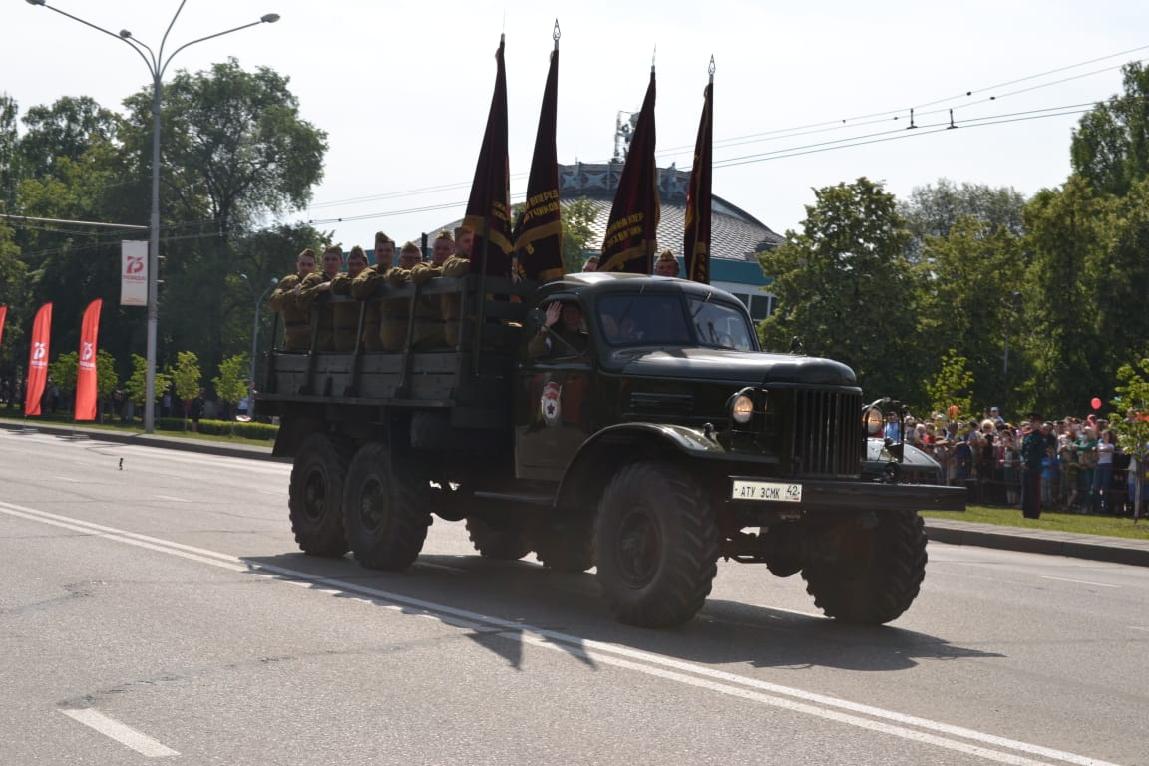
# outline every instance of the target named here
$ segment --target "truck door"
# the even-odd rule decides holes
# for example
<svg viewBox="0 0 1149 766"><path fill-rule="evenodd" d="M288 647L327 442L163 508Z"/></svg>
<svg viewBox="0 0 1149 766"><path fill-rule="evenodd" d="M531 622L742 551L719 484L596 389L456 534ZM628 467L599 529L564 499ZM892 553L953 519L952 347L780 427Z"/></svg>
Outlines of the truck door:
<svg viewBox="0 0 1149 766"><path fill-rule="evenodd" d="M517 372L515 447L516 476L521 479L559 481L578 448L591 432L591 386L593 378L593 356L582 307L576 296L561 294L549 298L538 307L545 312L556 302L563 308L551 334L526 339ZM574 308L582 318L577 324L571 321Z"/></svg>

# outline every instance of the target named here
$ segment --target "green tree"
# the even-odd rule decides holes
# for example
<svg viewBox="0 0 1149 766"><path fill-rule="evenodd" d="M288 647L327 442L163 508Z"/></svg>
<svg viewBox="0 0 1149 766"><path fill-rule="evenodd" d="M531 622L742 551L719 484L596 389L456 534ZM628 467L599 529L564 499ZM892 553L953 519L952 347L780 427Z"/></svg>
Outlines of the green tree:
<svg viewBox="0 0 1149 766"><path fill-rule="evenodd" d="M197 355L193 352L187 351L182 351L177 354L177 363L168 370L168 376L174 388L175 393L184 403L184 412L185 422L189 414L192 402L200 393L202 376Z"/></svg>
<svg viewBox="0 0 1149 766"><path fill-rule="evenodd" d="M234 259L236 238L262 218L300 208L310 200L312 188L322 177L327 135L301 117L298 100L288 87L289 79L264 66L246 72L234 58L201 72L180 71L165 88L163 148L165 208L177 223L207 219L202 229L182 225L181 234L208 234L194 246L167 261L165 306L169 306L167 331L176 347L199 349L210 368L222 358L225 344L222 329L227 301L226 275L237 272ZM152 96L149 88L126 99L129 116L122 136L139 169L150 166Z"/></svg>
<svg viewBox="0 0 1149 766"><path fill-rule="evenodd" d="M917 328L920 348L939 349L949 346L969 363L976 385L968 392L979 407L994 403L1005 406L1010 404L1003 362L1007 343L1012 345L1014 372L1009 378L1015 382L1021 380L1019 358L1019 312L1024 276L1024 264L1021 239L1005 227L967 216L958 219L945 236L926 237L922 260L918 263L920 296L917 301Z"/></svg>
<svg viewBox="0 0 1149 766"><path fill-rule="evenodd" d="M908 200L899 202L899 212L906 221L910 235L909 246L911 259L916 261L921 258L929 237L947 237L951 230L963 219L971 218L983 224L989 233L1001 228L1017 237L1024 233L1023 213L1026 201L1024 196L1012 188L965 183L957 184L943 177L936 184L913 188Z"/></svg>
<svg viewBox="0 0 1149 766"><path fill-rule="evenodd" d="M1098 264L1105 261L1113 199L1095 193L1086 180L1073 175L1061 189L1040 191L1030 202L1025 212L1027 234L1025 243L1032 259L1027 269L1021 325L1027 359L1034 369L1024 388L1022 404L1050 411L1070 412L1080 410L1091 397L1107 390L1113 377L1107 344L1098 337L1099 311L1094 288Z"/></svg>
<svg viewBox="0 0 1149 766"><path fill-rule="evenodd" d="M72 351L67 353L59 355L55 361L49 365L49 374L53 380L63 391L74 391L76 386L78 370L78 352Z"/></svg>
<svg viewBox="0 0 1149 766"><path fill-rule="evenodd" d="M872 181L862 177L855 182L815 190L815 204L807 206L801 234L788 230L785 243L759 256L765 272L775 277L772 289L778 299L778 308L760 327L766 348L788 350L792 337L799 336L807 353L829 357L851 365L868 391L913 402L920 401L921 363L912 351L916 291L914 273L904 251L908 235L897 209L894 196Z"/></svg>
<svg viewBox="0 0 1149 766"><path fill-rule="evenodd" d="M16 188L20 171L19 137L17 129L18 103L6 94L0 94L0 213L12 210L14 206Z"/></svg>
<svg viewBox="0 0 1149 766"><path fill-rule="evenodd" d="M6 360L13 359L14 350L22 340L21 313L26 312L28 304L28 292L25 266L19 258L19 249L14 240L12 229L0 220L0 304L8 307L7 317L0 342L0 371Z"/></svg>
<svg viewBox="0 0 1149 766"><path fill-rule="evenodd" d="M947 413L950 406L956 406L960 415L967 416L973 412L971 394L975 378L967 368L967 359L951 348L942 359L940 369L932 381L927 381L925 385L929 399L931 410L935 412Z"/></svg>
<svg viewBox="0 0 1149 766"><path fill-rule="evenodd" d="M584 254L593 237L591 226L596 216L596 208L593 202L583 195L562 206L562 255L565 273L581 272L584 261Z"/></svg>
<svg viewBox="0 0 1149 766"><path fill-rule="evenodd" d="M1073 135L1071 145L1071 162L1074 173L1082 177L1094 191L1122 195L1128 192L1133 184L1149 175L1149 68L1140 62L1132 62L1123 68L1123 92L1096 106L1082 117Z"/></svg>
<svg viewBox="0 0 1149 766"><path fill-rule="evenodd" d="M64 96L49 106L35 106L27 110L23 120L26 131L20 142L20 150L25 172L35 178L53 174L55 163L62 158L78 160L94 145L109 142L115 133L117 122L116 115L87 96L74 97Z"/></svg>
<svg viewBox="0 0 1149 766"><path fill-rule="evenodd" d="M246 355L239 354L226 358L219 364L219 374L212 379L212 384L219 399L233 406L248 394L248 359Z"/></svg>
<svg viewBox="0 0 1149 766"><path fill-rule="evenodd" d="M147 362L146 358L137 354L132 354L132 372L130 376L125 382L125 389L130 401L142 408L146 400L146 376ZM161 399L163 394L171 386L171 379L167 373L157 369L155 373L155 393L157 402Z"/></svg>
<svg viewBox="0 0 1149 766"><path fill-rule="evenodd" d="M99 349L97 356L96 372L97 376L97 395L100 402L98 409L99 422L103 422L104 401L119 387L119 379L116 369L116 360L112 354L104 349Z"/></svg>
<svg viewBox="0 0 1149 766"><path fill-rule="evenodd" d="M1144 475L1146 463L1149 458L1149 357L1141 359L1136 365L1123 364L1116 373L1119 384L1116 388L1117 395L1111 402L1117 410L1110 420L1113 429L1117 434L1119 447L1137 460L1139 471ZM1142 500L1142 481L1137 481L1134 503L1136 521Z"/></svg>

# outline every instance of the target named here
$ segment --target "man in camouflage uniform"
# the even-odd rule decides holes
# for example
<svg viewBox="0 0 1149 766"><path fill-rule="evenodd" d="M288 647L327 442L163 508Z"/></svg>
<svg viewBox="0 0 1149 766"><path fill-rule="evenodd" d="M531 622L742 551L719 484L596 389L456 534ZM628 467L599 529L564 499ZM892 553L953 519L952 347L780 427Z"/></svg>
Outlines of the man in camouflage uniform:
<svg viewBox="0 0 1149 766"><path fill-rule="evenodd" d="M335 351L348 352L354 350L358 327L361 306L357 303L345 302L332 303L331 307L333 322L333 343ZM359 245L352 247L347 260L347 272L335 275L330 282L331 295L350 296L353 283L367 268L367 260L365 252ZM368 327L368 317L364 316L364 339L373 330ZM378 329L378 315L376 310L373 332L377 337Z"/></svg>
<svg viewBox="0 0 1149 766"><path fill-rule="evenodd" d="M306 248L297 255L296 265L297 271L282 278L269 298L269 305L272 310L282 315L285 331L284 346L285 350L294 351L309 349L310 334L308 309L299 307L296 300L302 281L315 271L315 252L310 248Z"/></svg>

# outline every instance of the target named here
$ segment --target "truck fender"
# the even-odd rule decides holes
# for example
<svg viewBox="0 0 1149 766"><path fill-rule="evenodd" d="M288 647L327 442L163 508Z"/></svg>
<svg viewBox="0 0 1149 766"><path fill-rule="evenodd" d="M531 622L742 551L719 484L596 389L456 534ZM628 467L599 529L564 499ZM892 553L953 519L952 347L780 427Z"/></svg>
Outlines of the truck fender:
<svg viewBox="0 0 1149 766"><path fill-rule="evenodd" d="M724 459L728 451L712 436L703 429L671 424L639 422L628 422L610 426L595 433L582 443L564 474L556 498L556 505L559 509L580 512L592 512L606 483L619 467L634 460L660 457L672 459L683 458Z"/></svg>

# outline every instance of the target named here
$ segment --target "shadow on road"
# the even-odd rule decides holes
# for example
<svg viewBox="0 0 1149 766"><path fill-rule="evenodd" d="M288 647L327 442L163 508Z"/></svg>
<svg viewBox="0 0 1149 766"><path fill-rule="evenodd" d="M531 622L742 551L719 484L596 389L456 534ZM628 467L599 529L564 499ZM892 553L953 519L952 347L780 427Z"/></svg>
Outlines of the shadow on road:
<svg viewBox="0 0 1149 766"><path fill-rule="evenodd" d="M747 664L751 666L796 669L825 667L862 671L895 671L913 668L923 659L991 659L1005 655L962 647L940 637L892 626L858 627L783 610L712 598L692 622L671 630L649 630L617 624L606 610L593 575L558 574L528 562L494 562L475 556L421 556L413 569L401 574L374 572L359 567L350 557L330 561L295 553L264 557L244 557L254 574L298 581L301 574L313 587L330 591L337 596L371 601L382 606L398 606L404 613L432 615L443 622L468 629L473 642L497 654L516 670L522 667L524 641L543 639L593 668L593 642L605 642L707 665Z"/></svg>

